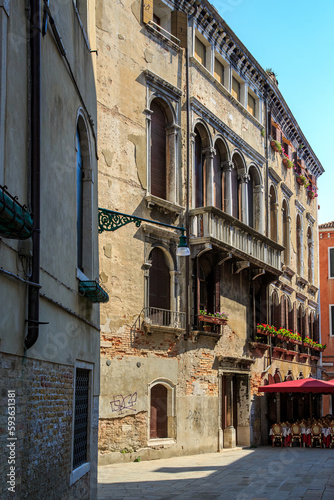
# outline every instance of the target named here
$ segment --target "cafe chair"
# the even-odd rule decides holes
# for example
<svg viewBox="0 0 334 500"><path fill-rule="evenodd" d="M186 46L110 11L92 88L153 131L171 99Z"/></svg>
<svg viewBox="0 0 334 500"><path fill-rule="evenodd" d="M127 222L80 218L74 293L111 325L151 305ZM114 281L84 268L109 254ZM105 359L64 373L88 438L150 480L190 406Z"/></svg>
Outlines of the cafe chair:
<svg viewBox="0 0 334 500"><path fill-rule="evenodd" d="M314 442L319 443L320 447L322 447L322 434L321 436L322 429L320 424L318 423L320 422L316 422L312 424L311 429L311 447L313 447L313 444Z"/></svg>
<svg viewBox="0 0 334 500"><path fill-rule="evenodd" d="M334 421L332 421L329 426L331 434L329 435L331 436L330 447L333 448L334 446Z"/></svg>
<svg viewBox="0 0 334 500"><path fill-rule="evenodd" d="M300 441L299 442L301 448L302 446L302 439L301 428L299 424L295 423L294 422L291 426L291 437L290 446L291 448L294 440Z"/></svg>
<svg viewBox="0 0 334 500"><path fill-rule="evenodd" d="M277 441L280 442L281 446L283 446L283 440L282 429L280 424L273 424L272 427L272 445L274 448L276 440Z"/></svg>

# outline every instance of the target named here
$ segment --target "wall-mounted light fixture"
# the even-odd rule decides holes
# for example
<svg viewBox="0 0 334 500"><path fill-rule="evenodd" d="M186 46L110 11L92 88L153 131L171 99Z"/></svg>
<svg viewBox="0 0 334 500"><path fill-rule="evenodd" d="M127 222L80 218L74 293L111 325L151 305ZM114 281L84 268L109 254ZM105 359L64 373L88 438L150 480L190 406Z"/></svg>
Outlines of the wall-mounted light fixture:
<svg viewBox="0 0 334 500"><path fill-rule="evenodd" d="M114 231L127 224L132 222L135 223L136 227L140 227L142 222L152 223L157 225L174 229L181 231L182 234L180 235L178 248L176 254L179 256L190 256L190 250L187 244L187 240L185 234L185 228L154 221L136 216L125 214L118 212L102 208L98 208L98 214L99 220L98 224L99 228L98 230L100 234L104 231Z"/></svg>

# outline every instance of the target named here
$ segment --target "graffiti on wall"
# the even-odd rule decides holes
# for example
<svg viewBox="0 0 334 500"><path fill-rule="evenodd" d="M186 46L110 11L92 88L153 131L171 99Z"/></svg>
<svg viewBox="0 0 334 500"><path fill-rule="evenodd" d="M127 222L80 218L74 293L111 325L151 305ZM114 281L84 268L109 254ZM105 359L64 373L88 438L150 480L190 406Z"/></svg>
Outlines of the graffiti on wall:
<svg viewBox="0 0 334 500"><path fill-rule="evenodd" d="M121 395L117 395L113 397L112 401L110 401L111 409L112 412L117 413L117 415L124 415L123 410L127 410L136 412L137 394L135 391L133 394L129 394L125 396Z"/></svg>

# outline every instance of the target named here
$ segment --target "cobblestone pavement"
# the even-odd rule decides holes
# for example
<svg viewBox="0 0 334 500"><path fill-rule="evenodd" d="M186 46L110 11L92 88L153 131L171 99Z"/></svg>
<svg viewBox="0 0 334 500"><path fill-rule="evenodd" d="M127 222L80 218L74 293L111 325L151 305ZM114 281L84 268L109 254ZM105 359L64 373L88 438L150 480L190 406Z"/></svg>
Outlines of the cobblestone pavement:
<svg viewBox="0 0 334 500"><path fill-rule="evenodd" d="M236 449L215 453L134 463L113 464L99 467L98 482L98 500L117 499L134 499L167 500L173 499L269 500L299 499L316 500L334 500L334 449L306 448L273 448L268 446L255 449Z"/></svg>

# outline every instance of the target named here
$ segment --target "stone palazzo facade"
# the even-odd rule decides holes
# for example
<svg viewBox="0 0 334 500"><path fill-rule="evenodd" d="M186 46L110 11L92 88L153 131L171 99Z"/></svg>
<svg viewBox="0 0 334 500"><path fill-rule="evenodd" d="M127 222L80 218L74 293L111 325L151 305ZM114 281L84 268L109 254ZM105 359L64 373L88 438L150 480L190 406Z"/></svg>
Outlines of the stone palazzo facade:
<svg viewBox="0 0 334 500"><path fill-rule="evenodd" d="M306 400L295 404L289 397L273 398L257 393L260 385L316 374L320 356L313 348L258 332L257 325L264 323L318 340L317 178L324 172L322 167L281 94L274 74L264 70L207 0L126 0L120 2L98 1L96 13L97 50L97 89L99 132L99 207L142 219L140 226L119 215L117 231L100 234L100 269L102 282L112 300L101 308L101 381L99 443L100 463L218 451L233 446L267 443L269 427L275 420L285 420L305 410ZM180 232L168 226L184 227L190 252L188 257L177 255Z"/></svg>
<svg viewBox="0 0 334 500"><path fill-rule="evenodd" d="M1 498L45 500L96 498L99 389L99 346L100 340L98 292L102 298L106 296L96 281L99 275L98 261L97 122L95 80L93 62L97 56L90 51L95 48L95 2L64 1L58 2L0 0L0 314L1 458L0 462Z"/></svg>

